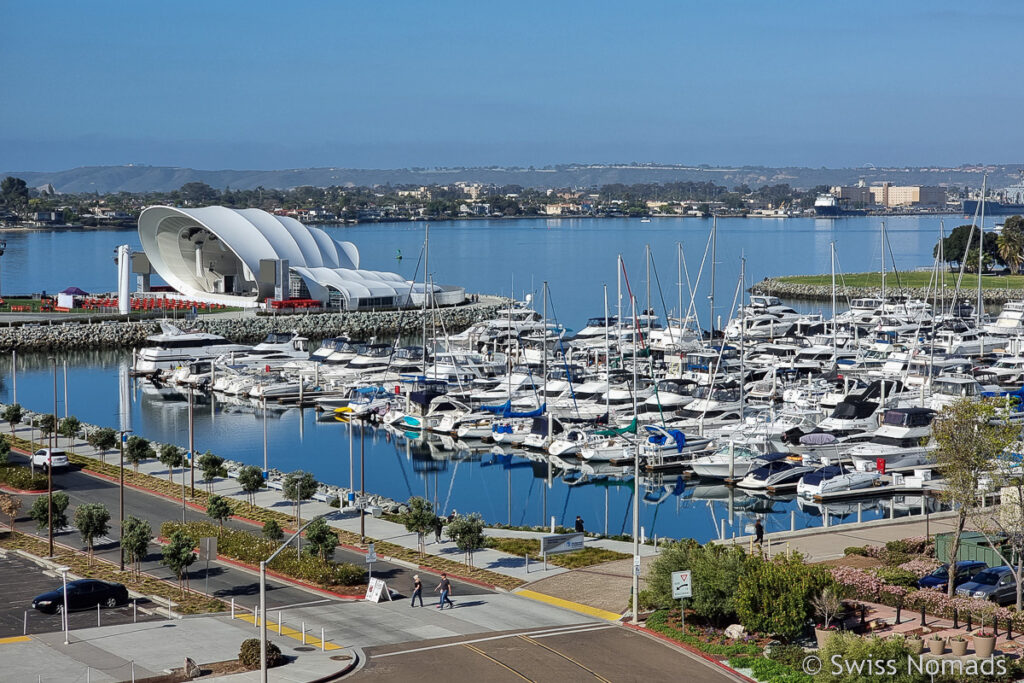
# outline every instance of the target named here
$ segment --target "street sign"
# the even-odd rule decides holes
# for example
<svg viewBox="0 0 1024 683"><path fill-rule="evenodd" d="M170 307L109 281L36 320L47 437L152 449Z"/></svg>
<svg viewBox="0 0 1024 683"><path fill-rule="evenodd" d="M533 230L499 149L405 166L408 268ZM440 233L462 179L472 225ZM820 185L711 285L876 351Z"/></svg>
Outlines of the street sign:
<svg viewBox="0 0 1024 683"><path fill-rule="evenodd" d="M216 560L218 552L217 547L218 537L204 537L200 539L199 550L199 555L198 559L203 560Z"/></svg>
<svg viewBox="0 0 1024 683"><path fill-rule="evenodd" d="M551 535L542 537L541 553L546 555L572 552L584 549L584 539L585 537L583 533L568 533L570 534Z"/></svg>
<svg viewBox="0 0 1024 683"><path fill-rule="evenodd" d="M680 599L692 597L692 572L688 571L680 571L672 572L671 577L673 599Z"/></svg>
<svg viewBox="0 0 1024 683"><path fill-rule="evenodd" d="M367 564L371 564L377 561L377 557L375 552L375 548L373 543L368 544L368 552L365 561Z"/></svg>

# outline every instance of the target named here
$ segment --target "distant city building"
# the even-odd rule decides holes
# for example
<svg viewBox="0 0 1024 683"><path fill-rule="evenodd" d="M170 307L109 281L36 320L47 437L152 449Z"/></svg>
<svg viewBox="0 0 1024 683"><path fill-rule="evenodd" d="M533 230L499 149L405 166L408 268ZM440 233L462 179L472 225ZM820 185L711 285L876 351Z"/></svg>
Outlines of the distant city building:
<svg viewBox="0 0 1024 683"><path fill-rule="evenodd" d="M888 208L903 206L944 206L946 202L946 188L929 186L894 186L886 182L879 185L874 185L870 187L874 203Z"/></svg>
<svg viewBox="0 0 1024 683"><path fill-rule="evenodd" d="M867 206L874 203L874 198L870 188L862 180L856 186L835 186L830 189L830 193L843 203L856 206Z"/></svg>

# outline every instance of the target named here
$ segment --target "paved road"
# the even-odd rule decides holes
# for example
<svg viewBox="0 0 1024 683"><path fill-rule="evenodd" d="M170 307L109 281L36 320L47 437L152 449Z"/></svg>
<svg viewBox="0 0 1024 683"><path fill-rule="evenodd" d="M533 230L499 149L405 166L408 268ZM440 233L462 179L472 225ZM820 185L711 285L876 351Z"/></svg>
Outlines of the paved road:
<svg viewBox="0 0 1024 683"><path fill-rule="evenodd" d="M113 562L119 561L119 550L116 539L118 526L119 488L117 484L73 468L54 475L54 486L66 492L71 502L67 516L72 521L74 508L83 503L101 502L112 512L111 537L98 544L95 550L101 556ZM258 601L259 584L258 574L225 563L211 562L208 578L205 569L205 562L197 561L188 573L191 587L227 600L232 598L249 608ZM125 487L125 515L133 515L149 522L155 534L159 533L160 523L169 520L182 520L180 503L135 489ZM324 599L324 595L297 588L268 578L267 587L268 610ZM373 576L385 579L390 587L405 593L411 585L413 571L393 563L377 562L373 568ZM173 573L160 563L160 547L154 544L141 567L147 572L176 583ZM54 535L61 543L84 549L80 536L73 527ZM492 592L475 584L453 581L455 592L461 596ZM35 531L35 524L26 516L34 496L24 496L23 515L18 521L20 531ZM339 548L334 556L336 560L365 565L364 556L356 552ZM210 521L208 517L200 511L186 508L186 520ZM257 532L260 527L236 520L229 520L228 526ZM432 589L433 577L420 571L427 592ZM12 454L12 461L22 456Z"/></svg>
<svg viewBox="0 0 1024 683"><path fill-rule="evenodd" d="M603 682L676 680L703 683L725 683L739 680L695 656L640 633L607 624L583 624L559 628L532 629L366 649L367 663L351 679L363 682L414 680L424 683L466 680L518 683L522 681L555 682L594 680Z"/></svg>
<svg viewBox="0 0 1024 683"><path fill-rule="evenodd" d="M22 635L25 631L27 614L27 631L31 634L59 631L63 628L61 616L56 614L45 614L32 609L31 602L36 595L62 587L61 577L52 572L45 573L42 567L29 560L14 554L9 554L4 558L0 558L0 638ZM126 606L100 609L100 626L112 625L133 622L133 609L130 603ZM97 614L95 609L71 612L69 626L73 630L97 626ZM144 609L150 606L149 600L140 600L139 604L143 609L134 614L138 621L149 621L159 618L148 614Z"/></svg>

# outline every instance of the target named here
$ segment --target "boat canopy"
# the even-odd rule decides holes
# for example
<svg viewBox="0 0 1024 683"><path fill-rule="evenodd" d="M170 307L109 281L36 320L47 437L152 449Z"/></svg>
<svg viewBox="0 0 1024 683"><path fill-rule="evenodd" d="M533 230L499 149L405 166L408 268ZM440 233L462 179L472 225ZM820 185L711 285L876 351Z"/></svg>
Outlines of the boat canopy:
<svg viewBox="0 0 1024 683"><path fill-rule="evenodd" d="M872 415L875 411L877 407L877 403L868 401L842 401L836 405L831 417L838 419L863 419Z"/></svg>
<svg viewBox="0 0 1024 683"><path fill-rule="evenodd" d="M809 485L818 485L822 482L841 475L843 472L842 468L838 466L826 466L813 471L804 475L803 479L803 483Z"/></svg>
<svg viewBox="0 0 1024 683"><path fill-rule="evenodd" d="M527 418L538 417L544 414L546 410L546 403L531 411L523 412L512 411L511 399L502 404L497 406L490 406L484 405L480 407L485 411L492 413L498 417L507 418Z"/></svg>
<svg viewBox="0 0 1024 683"><path fill-rule="evenodd" d="M799 443L803 445L825 445L835 443L837 440L834 434L826 432L814 432L804 435L799 438Z"/></svg>
<svg viewBox="0 0 1024 683"><path fill-rule="evenodd" d="M660 446L665 444L671 438L678 452L682 451L686 444L686 439L685 435L682 431L675 429L663 429L656 426L649 425L644 428L649 432L648 442Z"/></svg>
<svg viewBox="0 0 1024 683"><path fill-rule="evenodd" d="M595 433L598 436L619 436L627 433L636 434L638 425L636 416L634 417L630 424L626 427L616 429L614 428L604 430L600 430Z"/></svg>

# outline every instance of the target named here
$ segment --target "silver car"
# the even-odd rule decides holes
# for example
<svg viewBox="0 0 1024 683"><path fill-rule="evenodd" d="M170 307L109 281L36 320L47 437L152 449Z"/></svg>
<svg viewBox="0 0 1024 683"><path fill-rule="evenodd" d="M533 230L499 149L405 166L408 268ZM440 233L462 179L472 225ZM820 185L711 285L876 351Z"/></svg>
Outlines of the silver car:
<svg viewBox="0 0 1024 683"><path fill-rule="evenodd" d="M957 587L956 592L958 596L986 599L1001 605L1016 603L1016 582L1009 566L999 566L986 569L978 573L969 581Z"/></svg>

